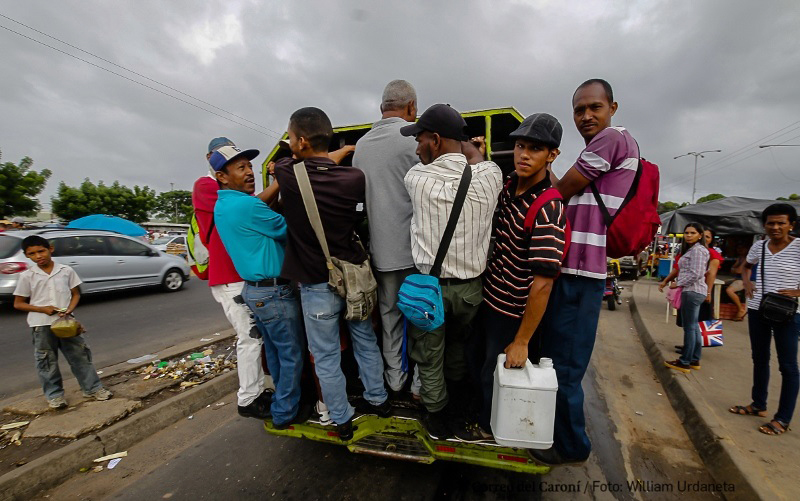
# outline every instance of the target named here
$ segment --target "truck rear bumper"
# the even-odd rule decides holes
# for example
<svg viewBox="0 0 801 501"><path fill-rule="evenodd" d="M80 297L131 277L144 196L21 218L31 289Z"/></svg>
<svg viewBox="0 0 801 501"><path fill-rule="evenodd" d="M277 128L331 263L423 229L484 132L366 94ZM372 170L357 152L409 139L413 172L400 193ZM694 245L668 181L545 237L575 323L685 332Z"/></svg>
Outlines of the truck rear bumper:
<svg viewBox="0 0 801 501"><path fill-rule="evenodd" d="M525 449L505 447L495 444L480 444L466 443L453 439L435 440L430 437L417 419L409 417L397 416L383 418L373 415L362 415L354 418L354 438L347 442L342 442L333 426L324 426L317 422L311 420L299 425L293 425L284 430L273 429L271 420L265 421L264 428L270 434L299 438L303 438L345 446L352 452L379 456L423 463L432 463L436 460L446 460L522 473L537 474L544 474L550 471L549 467L535 462Z"/></svg>

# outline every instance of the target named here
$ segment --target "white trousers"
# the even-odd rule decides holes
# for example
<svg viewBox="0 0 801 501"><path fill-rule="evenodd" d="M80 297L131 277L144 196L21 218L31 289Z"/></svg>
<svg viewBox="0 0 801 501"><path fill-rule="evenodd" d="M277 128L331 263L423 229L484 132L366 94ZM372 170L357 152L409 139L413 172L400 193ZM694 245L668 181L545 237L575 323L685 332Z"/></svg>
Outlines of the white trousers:
<svg viewBox="0 0 801 501"><path fill-rule="evenodd" d="M239 389L237 393L238 406L248 406L262 392L264 375L261 364L262 341L251 311L245 303L241 296L245 282L232 283L215 285L210 287L214 299L221 305L228 320L236 332L237 336L236 350L237 354L237 367L239 383Z"/></svg>

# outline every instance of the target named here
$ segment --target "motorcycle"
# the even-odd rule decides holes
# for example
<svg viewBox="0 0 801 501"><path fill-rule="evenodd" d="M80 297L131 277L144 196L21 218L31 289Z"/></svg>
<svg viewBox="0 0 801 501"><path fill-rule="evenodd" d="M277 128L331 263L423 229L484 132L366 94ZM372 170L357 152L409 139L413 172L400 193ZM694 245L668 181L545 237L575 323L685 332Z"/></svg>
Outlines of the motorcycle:
<svg viewBox="0 0 801 501"><path fill-rule="evenodd" d="M622 295L622 289L619 285L618 280L620 273L620 266L618 260L607 260L607 274L604 292L604 298L610 311L614 311L616 309L616 305L622 304L621 293Z"/></svg>

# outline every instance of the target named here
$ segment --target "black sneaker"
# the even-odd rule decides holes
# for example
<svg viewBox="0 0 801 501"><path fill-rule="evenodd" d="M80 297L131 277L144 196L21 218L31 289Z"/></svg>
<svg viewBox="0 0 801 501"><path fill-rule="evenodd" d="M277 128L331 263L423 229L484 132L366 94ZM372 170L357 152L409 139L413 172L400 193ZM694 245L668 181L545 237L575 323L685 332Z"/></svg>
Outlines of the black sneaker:
<svg viewBox="0 0 801 501"><path fill-rule="evenodd" d="M254 400L269 409L273 400L274 391L270 389L266 389Z"/></svg>
<svg viewBox="0 0 801 501"><path fill-rule="evenodd" d="M584 463L588 458L586 457L582 459L574 458L565 458L558 453L552 446L551 448L543 450L533 449L528 449L528 454L537 462L548 466L565 465L576 465Z"/></svg>
<svg viewBox="0 0 801 501"><path fill-rule="evenodd" d="M363 401L357 404L356 410L363 414L375 414L381 417L386 418L391 417L393 409L391 404L389 398L382 403L378 405L371 404L371 402Z"/></svg>
<svg viewBox="0 0 801 501"><path fill-rule="evenodd" d="M271 418L270 408L269 404L265 406L263 401L259 401L259 397L246 406L237 406L237 409L240 416L245 417L250 417L263 420Z"/></svg>
<svg viewBox="0 0 801 501"><path fill-rule="evenodd" d="M352 440L354 430L352 418L348 420L348 421L340 425L340 424L336 425L336 429L341 440L346 442Z"/></svg>
<svg viewBox="0 0 801 501"><path fill-rule="evenodd" d="M437 440L444 440L450 436L451 434L445 418L444 412L428 412L426 411L423 416L422 423L431 438Z"/></svg>
<svg viewBox="0 0 801 501"><path fill-rule="evenodd" d="M467 443L494 443L494 438L492 434L486 432L477 424L471 424L465 423L465 424L455 429L453 433L454 437L458 440Z"/></svg>
<svg viewBox="0 0 801 501"><path fill-rule="evenodd" d="M306 422L311 417L313 410L313 405L301 402L298 411L294 418L285 423L279 424L273 423L273 428L277 430L283 430L288 429L291 425L298 424L302 424Z"/></svg>

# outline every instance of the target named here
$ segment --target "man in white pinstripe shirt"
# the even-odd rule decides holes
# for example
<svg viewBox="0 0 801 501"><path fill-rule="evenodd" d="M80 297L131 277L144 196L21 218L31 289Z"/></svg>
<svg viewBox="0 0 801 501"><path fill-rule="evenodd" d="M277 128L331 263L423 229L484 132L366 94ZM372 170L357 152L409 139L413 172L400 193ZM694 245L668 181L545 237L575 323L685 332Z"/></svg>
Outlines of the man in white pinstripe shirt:
<svg viewBox="0 0 801 501"><path fill-rule="evenodd" d="M476 148L467 142L466 123L459 113L448 105L436 104L425 111L417 123L401 128L401 135L415 137L418 144L417 153L421 161L406 173L404 183L412 199L411 248L415 265L421 273L428 273L432 266L453 205L460 180L466 166L471 169L472 178L440 275L446 318L444 325L428 333L409 325L409 355L418 365L421 383L421 400L427 410L423 423L433 438L443 438L451 434L444 411L449 402L446 380L451 391L459 393L454 398L464 405L467 369L465 346L471 323L482 301L482 283L480 277L485 268L490 241L493 214L502 185L502 172L494 162L485 161Z"/></svg>

